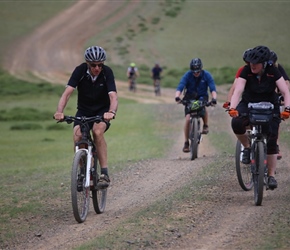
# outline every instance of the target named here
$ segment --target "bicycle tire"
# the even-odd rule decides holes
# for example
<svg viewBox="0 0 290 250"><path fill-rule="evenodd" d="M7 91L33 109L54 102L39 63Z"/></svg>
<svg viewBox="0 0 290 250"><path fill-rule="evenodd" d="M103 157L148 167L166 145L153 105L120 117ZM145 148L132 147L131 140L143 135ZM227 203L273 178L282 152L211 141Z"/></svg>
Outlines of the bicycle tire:
<svg viewBox="0 0 290 250"><path fill-rule="evenodd" d="M75 218L77 222L81 223L85 221L88 213L90 200L90 187L85 188L86 176L87 153L83 150L79 150L81 151L76 152L73 162L71 174L71 196L73 212ZM78 188L78 184L80 184L79 187L79 191Z"/></svg>
<svg viewBox="0 0 290 250"><path fill-rule="evenodd" d="M155 90L155 94L156 96L160 96L161 95L160 84L160 80L156 80Z"/></svg>
<svg viewBox="0 0 290 250"><path fill-rule="evenodd" d="M190 159L193 160L197 158L198 157L198 153L199 137L198 119L199 118L192 118L190 125L190 135L189 137L191 141L190 146Z"/></svg>
<svg viewBox="0 0 290 250"><path fill-rule="evenodd" d="M136 83L135 79L131 79L130 90L135 93L136 91Z"/></svg>
<svg viewBox="0 0 290 250"><path fill-rule="evenodd" d="M254 186L254 200L256 205L259 206L262 204L263 197L264 183L265 160L265 153L264 146L263 142L260 141L256 143L255 148L255 171L253 172Z"/></svg>
<svg viewBox="0 0 290 250"><path fill-rule="evenodd" d="M236 171L237 177L239 184L243 190L248 191L252 189L253 187L253 176L251 170L251 165L249 164L244 164L241 162L242 150L242 145L240 141L238 139L236 145L235 157L235 161Z"/></svg>
<svg viewBox="0 0 290 250"><path fill-rule="evenodd" d="M93 190L91 191L92 193L93 206L96 213L99 214L103 213L105 211L107 195L107 188L98 188L97 184L98 180L98 176L99 177L101 173L101 169L99 164L98 163L98 159L96 156L94 157L96 176L95 174L96 179L94 183L96 183L96 184Z"/></svg>

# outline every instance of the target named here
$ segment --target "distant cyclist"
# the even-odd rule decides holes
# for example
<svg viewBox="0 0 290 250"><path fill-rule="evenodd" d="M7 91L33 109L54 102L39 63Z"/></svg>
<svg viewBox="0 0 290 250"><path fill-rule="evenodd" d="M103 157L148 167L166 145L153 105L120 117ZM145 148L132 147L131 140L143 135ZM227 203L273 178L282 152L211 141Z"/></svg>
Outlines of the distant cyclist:
<svg viewBox="0 0 290 250"><path fill-rule="evenodd" d="M186 90L185 94L184 99L201 99L204 101L208 101L208 88L211 94L212 100L212 104L216 104L216 100L217 96L215 83L213 78L209 72L205 70L203 70L203 66L202 62L200 58L193 58L190 63L190 70L185 73L181 79L179 84L177 87L175 95L175 101L179 104L181 100L180 97L183 90ZM189 152L189 137L188 139L189 131L190 115L185 107L185 122L184 131L185 141L183 149L183 152ZM206 135L209 131L208 122L208 113L206 108L205 111L205 115L202 117L203 121L203 128L202 133Z"/></svg>
<svg viewBox="0 0 290 250"><path fill-rule="evenodd" d="M160 95L160 84L162 68L160 67L159 63L155 63L155 65L152 69L151 72L151 76L153 80L153 84L154 90L156 95Z"/></svg>
<svg viewBox="0 0 290 250"><path fill-rule="evenodd" d="M133 63L130 63L130 65L127 70L127 74L129 86L129 90L135 92L136 90L136 79L139 75L139 73L138 68L137 68L135 63L131 62Z"/></svg>

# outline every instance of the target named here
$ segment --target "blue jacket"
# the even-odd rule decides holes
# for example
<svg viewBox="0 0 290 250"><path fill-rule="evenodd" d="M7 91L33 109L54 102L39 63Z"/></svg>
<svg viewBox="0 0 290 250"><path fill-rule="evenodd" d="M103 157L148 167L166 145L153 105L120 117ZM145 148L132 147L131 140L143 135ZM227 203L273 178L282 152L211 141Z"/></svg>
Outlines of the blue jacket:
<svg viewBox="0 0 290 250"><path fill-rule="evenodd" d="M192 71L187 71L183 76L180 81L179 85L178 85L176 90L182 92L185 88L187 94L190 95L197 93L198 98L202 96L203 97L208 97L208 87L211 91L209 92L216 91L216 87L213 78L209 72L203 69L199 77L194 77Z"/></svg>

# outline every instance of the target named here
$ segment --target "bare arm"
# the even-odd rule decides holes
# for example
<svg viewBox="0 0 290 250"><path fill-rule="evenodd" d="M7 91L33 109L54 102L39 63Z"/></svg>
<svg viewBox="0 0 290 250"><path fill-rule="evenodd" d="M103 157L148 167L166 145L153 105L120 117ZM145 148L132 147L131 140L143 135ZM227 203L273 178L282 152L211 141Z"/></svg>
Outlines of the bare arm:
<svg viewBox="0 0 290 250"><path fill-rule="evenodd" d="M282 76L281 78L276 81L276 84L284 98L284 103L285 107L288 106L290 106L290 95L288 87L286 82Z"/></svg>
<svg viewBox="0 0 290 250"><path fill-rule="evenodd" d="M290 84L289 80L286 80L287 85L290 90Z"/></svg>
<svg viewBox="0 0 290 250"><path fill-rule="evenodd" d="M110 120L114 118L116 114L118 107L118 98L117 93L112 91L112 92L109 93L110 103L110 107L108 111L109 112L104 113L104 119L106 120Z"/></svg>
<svg viewBox="0 0 290 250"><path fill-rule="evenodd" d="M227 97L227 101L230 102L232 96L234 91L237 79L236 77L228 93Z"/></svg>
<svg viewBox="0 0 290 250"><path fill-rule="evenodd" d="M239 77L239 78L236 79L236 81L233 94L231 98L230 103L231 103L230 108L236 109L237 106L239 102L240 97L243 92L245 87L246 81L245 79Z"/></svg>
<svg viewBox="0 0 290 250"><path fill-rule="evenodd" d="M60 99L58 104L56 113L54 114L54 118L57 120L61 120L65 117L64 116L63 112L67 104L70 97L74 90L74 88L70 86L67 86Z"/></svg>
<svg viewBox="0 0 290 250"><path fill-rule="evenodd" d="M108 110L112 110L116 112L118 108L118 97L116 92L111 92L109 93L110 103L110 109Z"/></svg>

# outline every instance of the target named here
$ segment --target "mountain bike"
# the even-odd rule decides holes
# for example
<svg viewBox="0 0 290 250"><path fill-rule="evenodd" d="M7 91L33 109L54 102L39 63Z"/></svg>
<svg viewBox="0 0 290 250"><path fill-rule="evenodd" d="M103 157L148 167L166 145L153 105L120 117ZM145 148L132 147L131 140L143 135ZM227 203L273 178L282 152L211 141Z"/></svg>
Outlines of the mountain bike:
<svg viewBox="0 0 290 250"><path fill-rule="evenodd" d="M202 140L202 132L201 119L205 114L205 108L206 106L210 106L213 104L210 102L206 102L201 100L197 100L193 99L194 100L188 100L184 99L180 101L186 108L190 113L190 125L189 130L190 150L190 159L193 160L197 158L198 158L198 147L200 143Z"/></svg>
<svg viewBox="0 0 290 250"><path fill-rule="evenodd" d="M269 187L268 185L267 168L267 137L266 133L269 128L269 123L273 118L279 114L273 114L274 105L268 102L260 102L258 103L249 103L248 106L249 110L249 114L241 114L241 116L249 116L250 127L251 129L247 131L249 138L251 149L251 164L241 164L243 147L239 141L237 142L236 147L236 154L235 158L236 164L236 170L239 183L243 190L248 191L254 187L254 200L256 205L258 206L262 204L264 185L268 191Z"/></svg>
<svg viewBox="0 0 290 250"><path fill-rule="evenodd" d="M154 91L156 96L160 96L161 94L161 90L160 85L161 79L160 78L156 78L154 84Z"/></svg>
<svg viewBox="0 0 290 250"><path fill-rule="evenodd" d="M85 221L89 210L90 196L90 191L92 195L93 206L96 213L100 214L104 212L106 204L107 192L107 188L102 187L99 182L99 178L101 173L101 169L98 160L95 143L94 142L89 127L89 122L100 122L104 120L101 116L87 117L83 117L65 116L63 120L58 122L66 122L69 124L75 121L80 122L80 128L82 136L81 140L75 143L75 153L72 166L71 175L71 196L73 213L77 222L81 223Z"/></svg>
<svg viewBox="0 0 290 250"><path fill-rule="evenodd" d="M129 90L135 93L136 91L136 77L135 76L131 76L130 79L130 81Z"/></svg>

